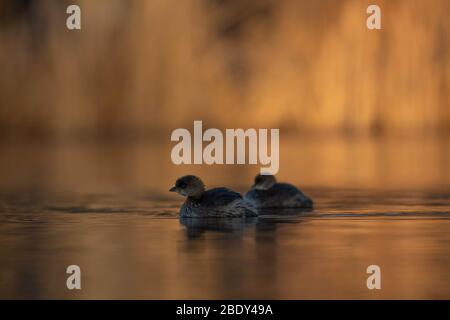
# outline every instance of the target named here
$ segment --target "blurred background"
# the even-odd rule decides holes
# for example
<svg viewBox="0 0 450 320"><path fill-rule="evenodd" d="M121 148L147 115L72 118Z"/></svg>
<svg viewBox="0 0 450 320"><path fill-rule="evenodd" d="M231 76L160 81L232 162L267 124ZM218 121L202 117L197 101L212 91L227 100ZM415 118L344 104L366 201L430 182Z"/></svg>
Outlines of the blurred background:
<svg viewBox="0 0 450 320"><path fill-rule="evenodd" d="M201 175L208 185L229 184L247 186L260 166L174 166L170 158L170 133L179 126L192 130L193 120L203 120L204 127L233 128L280 128L280 178L310 186L360 188L449 188L450 182L450 19L450 1L401 0L377 1L353 0L292 1L286 0L154 0L150 1L108 0L83 1L35 0L17 0L0 2L0 186L2 190L20 188L94 191L130 188L141 188L165 191L176 177L189 172ZM69 31L66 27L66 7L77 3L81 8L82 30ZM379 4L382 14L382 30L368 30L366 8L371 3Z"/></svg>
<svg viewBox="0 0 450 320"><path fill-rule="evenodd" d="M0 0L0 298L234 298L369 298L448 299L450 295L449 277L450 209L450 0L126 0ZM300 217L262 217L249 226L228 222L185 224L177 219L181 197L168 193L176 178L187 173L200 175L208 187L222 185L245 191L261 168L257 165L174 165L171 160L171 132L179 127L193 130L193 120L203 120L203 128L280 128L280 163L279 180L294 183L315 200L315 211ZM66 290L66 265L81 265L84 290L77 292ZM373 263L383 267L382 292L366 290L366 268ZM71 3L81 6L81 30L66 29L66 9ZM380 5L382 30L367 30L367 8L371 4Z"/></svg>

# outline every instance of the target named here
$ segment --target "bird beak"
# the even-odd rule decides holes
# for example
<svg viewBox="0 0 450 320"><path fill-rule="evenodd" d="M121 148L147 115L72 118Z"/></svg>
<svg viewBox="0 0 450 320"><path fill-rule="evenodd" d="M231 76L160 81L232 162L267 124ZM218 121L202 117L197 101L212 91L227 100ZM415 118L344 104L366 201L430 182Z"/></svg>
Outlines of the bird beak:
<svg viewBox="0 0 450 320"><path fill-rule="evenodd" d="M171 188L170 187L169 192L176 192L176 187L175 186Z"/></svg>

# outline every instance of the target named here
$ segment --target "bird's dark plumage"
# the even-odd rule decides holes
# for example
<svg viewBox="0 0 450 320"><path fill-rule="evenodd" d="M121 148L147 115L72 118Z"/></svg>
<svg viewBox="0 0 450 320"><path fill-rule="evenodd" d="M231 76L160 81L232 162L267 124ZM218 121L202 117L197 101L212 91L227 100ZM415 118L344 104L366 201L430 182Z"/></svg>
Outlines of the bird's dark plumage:
<svg viewBox="0 0 450 320"><path fill-rule="evenodd" d="M199 201L202 205L209 206L223 206L231 203L236 200L242 199L242 195L227 188L219 187L220 188L215 188L205 191Z"/></svg>
<svg viewBox="0 0 450 320"><path fill-rule="evenodd" d="M313 202L309 197L302 193L299 189L292 185L287 183L277 183L274 177L270 175L268 176L258 175L255 179L255 184L250 191L245 194L244 199L254 204L258 208L313 208Z"/></svg>
<svg viewBox="0 0 450 320"><path fill-rule="evenodd" d="M226 188L215 188L205 191L204 186L199 178L192 176L186 176L177 180L176 185L170 190L188 197L180 209L180 217L253 217L257 216L256 208L249 202L243 199L243 197L238 193Z"/></svg>

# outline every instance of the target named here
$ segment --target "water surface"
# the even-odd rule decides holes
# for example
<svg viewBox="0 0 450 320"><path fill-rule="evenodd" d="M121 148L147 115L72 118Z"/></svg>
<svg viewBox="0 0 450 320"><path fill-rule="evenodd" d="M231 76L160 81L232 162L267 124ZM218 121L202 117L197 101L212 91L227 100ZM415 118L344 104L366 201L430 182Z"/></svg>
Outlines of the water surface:
<svg viewBox="0 0 450 320"><path fill-rule="evenodd" d="M0 220L0 298L147 299L233 299L245 298L264 299L367 298L371 299L392 298L450 299L450 194L438 190L397 192L320 188L307 188L308 193L315 198L317 206L313 211L267 211L256 219L188 219L180 220L177 215L182 199L164 194L150 194L146 191L125 193L23 192L5 192L1 193ZM66 267L72 264L80 265L82 272L82 291L70 291L66 289ZM368 290L366 286L366 267L373 264L380 265L382 272L382 290Z"/></svg>

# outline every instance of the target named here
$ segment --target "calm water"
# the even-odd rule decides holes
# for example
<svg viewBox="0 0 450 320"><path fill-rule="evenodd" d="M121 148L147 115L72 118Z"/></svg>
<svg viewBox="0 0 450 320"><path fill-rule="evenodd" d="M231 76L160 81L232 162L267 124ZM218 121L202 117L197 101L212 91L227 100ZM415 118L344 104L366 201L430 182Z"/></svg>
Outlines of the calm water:
<svg viewBox="0 0 450 320"><path fill-rule="evenodd" d="M170 198L163 193L159 196L150 196L145 192L132 192L125 194L5 192L1 195L0 218L0 298L128 298L133 299L268 298L273 299L346 298L450 298L450 193L437 191L423 192L381 192L356 190L309 188L308 193L316 199L317 209L309 212L287 211L265 212L259 219L203 220L178 220L177 213L182 198ZM75 292L66 289L66 267L73 263L82 268L82 290ZM366 286L366 267L372 264L380 265L382 273L382 290L369 291Z"/></svg>
<svg viewBox="0 0 450 320"><path fill-rule="evenodd" d="M155 143L96 143L3 144L0 151L0 298L193 298L450 298L450 141L447 137L424 139L354 139L290 137L282 136L280 148L280 180L294 183L314 198L317 205L313 212L266 212L254 220L179 220L177 214L182 198L167 192L177 177L189 173L201 176L207 186L231 186L243 192L260 168L256 166L174 166L170 159L171 145L168 133ZM366 268L374 263L382 269L382 290L372 292L366 288ZM66 267L73 264L82 268L82 291L66 290ZM402 190L380 192L375 190Z"/></svg>

